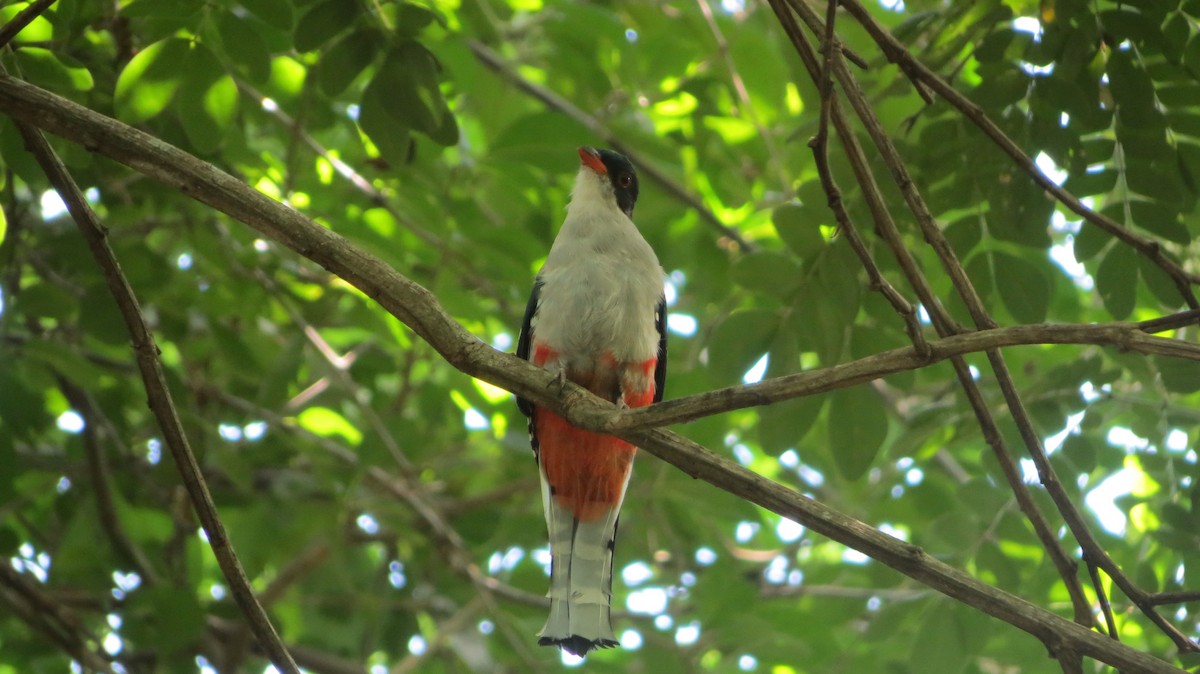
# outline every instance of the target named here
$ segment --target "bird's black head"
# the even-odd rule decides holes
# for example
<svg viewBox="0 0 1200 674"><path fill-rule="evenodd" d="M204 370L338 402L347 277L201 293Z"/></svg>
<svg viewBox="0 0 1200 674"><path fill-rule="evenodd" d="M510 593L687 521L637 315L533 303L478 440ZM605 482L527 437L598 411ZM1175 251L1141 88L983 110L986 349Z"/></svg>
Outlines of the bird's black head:
<svg viewBox="0 0 1200 674"><path fill-rule="evenodd" d="M604 149L597 150L586 146L578 149L583 164L602 176L606 176L611 184L618 206L631 220L639 191L637 174L631 162L624 156L616 152Z"/></svg>

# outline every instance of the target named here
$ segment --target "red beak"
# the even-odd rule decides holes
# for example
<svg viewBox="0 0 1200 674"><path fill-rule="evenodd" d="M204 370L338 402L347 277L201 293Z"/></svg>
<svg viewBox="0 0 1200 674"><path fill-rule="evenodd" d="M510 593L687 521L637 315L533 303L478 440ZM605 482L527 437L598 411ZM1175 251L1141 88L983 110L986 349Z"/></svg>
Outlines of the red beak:
<svg viewBox="0 0 1200 674"><path fill-rule="evenodd" d="M606 167L601 160L599 152L593 148L581 145L578 149L582 165L587 166L600 175L606 175L608 171Z"/></svg>

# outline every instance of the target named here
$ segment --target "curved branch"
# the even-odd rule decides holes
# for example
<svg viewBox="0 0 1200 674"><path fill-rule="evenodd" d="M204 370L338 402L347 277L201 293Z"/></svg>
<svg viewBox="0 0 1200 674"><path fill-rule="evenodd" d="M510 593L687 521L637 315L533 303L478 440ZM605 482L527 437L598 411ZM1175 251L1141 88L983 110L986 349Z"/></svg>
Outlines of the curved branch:
<svg viewBox="0 0 1200 674"><path fill-rule="evenodd" d="M166 381L157 345L143 315L136 297L109 245L105 229L65 167L40 132L30 124L18 121L18 129L52 185L62 198L92 252L127 327L150 407L163 434L164 442L170 449L213 552L235 598L251 629L274 665L283 671L295 674L299 671L251 588L248 579L224 528L184 431Z"/></svg>
<svg viewBox="0 0 1200 674"><path fill-rule="evenodd" d="M1170 638L1181 651L1200 651L1200 647L1154 609L1145 599L1150 595L1130 579L1096 540L1088 525L1067 493L1050 463L1041 438L1019 394L1008 366L999 350L991 349L985 354L1020 435L1036 468L1041 482L1075 538L1090 557L1105 571L1151 622ZM910 175L894 143L885 131L852 74L842 61L835 61L835 70L843 91L881 156L927 242L936 254L977 328L988 329L996 326L947 238L935 222L927 204ZM1158 244L1119 227L1110 220L1110 224L1129 236L1142 239L1140 244L1134 240L1127 241L1154 260L1173 277L1191 308L1196 309L1199 303L1191 292L1189 279L1180 277L1181 269L1162 254ZM951 321L943 306L927 306L934 323L942 334ZM900 240L898 231L892 231L884 236L900 257L909 255ZM956 369L968 395L977 395L977 386L967 377L956 360ZM926 284L918 271L911 278L915 283ZM862 9L855 0L846 4L854 14L853 4ZM894 222L889 221L884 228L894 230ZM1055 195L1075 198L1064 191ZM1009 479L1015 489L1024 489L1013 481ZM942 81L944 87L953 90Z"/></svg>
<svg viewBox="0 0 1200 674"><path fill-rule="evenodd" d="M23 82L0 75L0 111L70 139L185 191L188 195L234 217L318 263L359 288L409 326L458 369L522 395L581 424L583 420L569 411L567 401L552 396L554 376L516 357L495 351L467 332L444 311L431 293L340 237L219 170L160 140ZM660 429L616 433L683 471L855 549L936 590L1024 630L1045 643L1053 643L1120 668L1149 673L1181 671L1162 661L1130 648L985 583L930 556L921 550L748 470L676 434ZM600 401L578 387L569 387L563 398L591 398L598 407Z"/></svg>
<svg viewBox="0 0 1200 674"><path fill-rule="evenodd" d="M640 172L650 178L699 215L700 219L734 242L744 251L755 251L757 246L743 238L738 230L723 222L697 197L688 191L640 153L630 147L596 119L557 94L524 78L489 47L475 40L466 40L467 45L480 62L509 81L515 86L549 107L567 116L607 142L611 147L625 155L635 164Z"/></svg>
<svg viewBox="0 0 1200 674"><path fill-rule="evenodd" d="M612 414L602 411L597 416L608 420L599 427L611 432L634 428L655 427L687 422L727 411L765 405L781 401L845 388L897 373L922 368L941 361L972 353L1023 345L1068 344L1115 346L1123 350L1195 360L1200 360L1200 344L1146 335L1136 323L1113 323L1098 325L1024 325L965 333L927 342L928 356L923 358L913 347L896 348L846 363L765 380L755 384L725 388L663 402L649 407L625 410Z"/></svg>
<svg viewBox="0 0 1200 674"><path fill-rule="evenodd" d="M1188 272L1175 261L1164 254L1162 244L1152 237L1139 234L1084 205L1080 199L1055 183L1039 169L1034 161L986 115L982 109L912 55L903 44L878 23L858 0L843 0L842 5L867 31L889 60L915 81L922 82L957 109L989 138L1044 190L1077 215L1146 256L1170 276L1190 308L1199 308L1200 304L1191 288L1191 284L1200 284L1200 275Z"/></svg>

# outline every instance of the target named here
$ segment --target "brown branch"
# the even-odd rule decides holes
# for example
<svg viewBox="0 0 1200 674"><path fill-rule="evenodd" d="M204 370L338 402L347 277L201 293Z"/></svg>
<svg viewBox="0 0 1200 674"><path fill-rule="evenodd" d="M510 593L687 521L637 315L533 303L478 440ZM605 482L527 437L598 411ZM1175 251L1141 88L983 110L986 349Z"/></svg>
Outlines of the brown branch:
<svg viewBox="0 0 1200 674"><path fill-rule="evenodd" d="M1062 648L1055 651L1055 656L1062 670L1063 674L1084 674L1082 658L1078 653L1071 649L1067 648Z"/></svg>
<svg viewBox="0 0 1200 674"><path fill-rule="evenodd" d="M1076 622L1082 625L1093 625L1093 617L1076 574L1076 565L1068 556L1033 499L982 395L963 357L953 357L951 361L955 374L980 427L985 441L996 457L1008 484L1041 544L1053 562L1071 598ZM963 332L941 305L912 254L905 245L875 180L865 153L836 100L829 103L836 130L852 166L876 224L876 230L889 248L921 302L926 306L936 331L943 337ZM821 70L814 53L792 16L779 0L771 0L771 5L814 81L820 81ZM841 59L831 59L842 90L868 128L874 118L863 97ZM814 12L802 3L796 3L802 17L815 33L820 24ZM873 132L872 137L881 148L889 141L884 133L882 140ZM952 275L952 279L960 280L966 274Z"/></svg>
<svg viewBox="0 0 1200 674"><path fill-rule="evenodd" d="M1155 605L1160 605L1195 602L1200 601L1200 590L1196 591L1164 592L1150 595L1147 599L1148 603Z"/></svg>
<svg viewBox="0 0 1200 674"><path fill-rule="evenodd" d="M1109 636L1115 640L1120 640L1119 633L1115 623L1115 619L1107 594L1104 590L1098 567L1089 559L1084 558L1084 562L1086 565L1094 588L1097 593L1098 599L1105 622L1108 630Z"/></svg>
<svg viewBox="0 0 1200 674"><path fill-rule="evenodd" d="M1190 308L1200 308L1200 304L1190 286L1200 283L1200 275L1187 272L1175 261L1164 254L1162 243L1152 237L1139 234L1084 205L1081 200L1055 183L1038 168L1035 162L985 114L981 107L968 99L947 82L913 56L904 45L877 22L859 0L843 0L843 6L866 30L891 62L896 64L911 78L923 82L971 121L1043 189L1077 215L1146 256L1170 276Z"/></svg>
<svg viewBox="0 0 1200 674"><path fill-rule="evenodd" d="M652 406L620 411L614 414L606 407L579 409L579 415L591 415L593 423L609 431L669 425L691 421L716 414L850 387L901 372L917 369L972 353L1006 347L1053 344L1106 345L1123 350L1200 361L1200 344L1146 335L1136 323L1111 323L1096 325L1022 325L958 334L926 343L929 355L923 356L910 347L893 349L845 363L764 380L754 384L730 387L662 402Z"/></svg>
<svg viewBox="0 0 1200 674"><path fill-rule="evenodd" d="M367 674L368 669L359 663L336 656L317 649L299 644L289 644L288 649L293 655L298 665L307 671L317 674ZM209 634L223 644L231 643L235 646L244 633L243 625L239 622L208 615L206 619ZM251 651L261 656L266 654L257 643L252 643ZM220 659L218 655L211 659Z"/></svg>
<svg viewBox="0 0 1200 674"><path fill-rule="evenodd" d="M10 43L25 27L49 8L57 0L35 0L19 12L8 22L0 28L0 50Z"/></svg>
<svg viewBox="0 0 1200 674"><path fill-rule="evenodd" d="M822 64L817 84L821 99L818 129L817 134L809 143L813 153L820 181L827 196L827 205L832 210L839 225L839 230L846 239L868 274L870 288L881 293L904 323L906 332L917 354L923 358L928 358L930 353L914 307L893 287L881 273L845 208L828 160L828 133L834 98L831 72L836 41L834 30L837 0L829 0L825 29L821 44L822 50Z"/></svg>
<svg viewBox="0 0 1200 674"><path fill-rule="evenodd" d="M565 415L571 423L586 429L601 430L572 411L573 400L591 400L594 406L603 404L578 386L568 386L560 399L553 375L517 357L495 351L470 334L443 311L432 294L334 233L228 175L166 143L30 85L0 75L0 112L60 134L178 188L322 265L373 298L435 348L454 367ZM1167 663L1137 651L982 582L924 553L920 548L907 544L744 468L676 434L658 429L616 433L690 474L863 553L936 590L1022 629L1045 643L1055 641L1108 664L1147 673L1180 671Z"/></svg>
<svg viewBox="0 0 1200 674"><path fill-rule="evenodd" d="M549 599L511 586L483 573L473 561L465 543L449 522L455 511L437 504L419 479L393 474L377 466L369 466L366 470L365 483L379 492L408 504L420 519L423 530L448 552L445 556L451 568L486 594L492 594L528 605L544 607L549 605ZM310 440L318 447L346 465L357 468L361 467L358 455L329 438L317 435L288 421L283 416L220 390L206 390L206 394L244 412L250 413L268 422L271 427ZM515 649L529 662L533 661L523 644L514 644ZM488 608L497 613L494 603L488 599ZM614 611L614 616L628 615Z"/></svg>
<svg viewBox="0 0 1200 674"><path fill-rule="evenodd" d="M601 138L614 149L628 157L637 167L640 173L648 177L700 216L701 220L738 245L741 250L749 252L757 250L757 246L744 238L737 229L724 223L697 197L661 170L646 157L629 146L598 120L559 95L524 78L498 54L483 43L469 39L465 42L479 61L518 88L549 107L563 114Z"/></svg>
<svg viewBox="0 0 1200 674"><path fill-rule="evenodd" d="M150 407L156 418L207 535L209 543L236 600L256 636L266 649L273 664L282 671L297 674L298 670L250 588L249 582L223 527L181 424L166 382L159 352L136 298L107 240L105 229L65 167L39 131L27 124L18 122L18 127L29 149L66 205L92 252L128 328Z"/></svg>
<svg viewBox="0 0 1200 674"><path fill-rule="evenodd" d="M113 674L113 670L106 656L92 649L89 645L99 643L94 635L84 627L75 615L49 598L37 585L11 567L7 561L0 561L0 603L5 604L33 630L55 644L88 670Z"/></svg>
<svg viewBox="0 0 1200 674"><path fill-rule="evenodd" d="M152 586L158 583L160 579L154 567L145 554L128 535L120 521L112 494L112 480L107 458L98 438L101 426L101 415L90 395L58 373L56 377L60 389L71 406L80 414L84 421L82 438L100 523L121 562L132 564L147 585Z"/></svg>
<svg viewBox="0 0 1200 674"><path fill-rule="evenodd" d="M761 588L759 594L763 599L776 599L783 598L792 599L806 596L864 601L876 598L883 601L894 602L912 601L932 596L928 589L878 588L835 585L811 585L803 583L797 586L781 585L768 585Z"/></svg>
<svg viewBox="0 0 1200 674"><path fill-rule="evenodd" d="M328 558L331 551L329 545L323 542L319 542L314 544L299 555L294 558L273 578L259 595L259 601L265 606L270 606L280 599L287 591L291 587L324 563Z"/></svg>
<svg viewBox="0 0 1200 674"><path fill-rule="evenodd" d="M1149 595L1134 584L1096 541L1083 517L1064 489L1048 459L1040 437L1018 392L1006 362L999 350L991 349L986 355L1019 433L1038 471L1040 480L1072 533L1090 558L1102 568L1141 611L1184 652L1200 650L1195 643L1159 614L1145 600ZM926 241L935 252L978 328L985 329L996 326L944 234L936 223L891 139L885 131L845 63L837 62L834 67L842 89L881 155ZM942 306L928 308L938 331L944 335L949 318ZM955 362L960 381L970 398L977 393L977 387L964 370ZM1173 274L1189 299L1189 305L1196 309L1197 303L1186 283ZM893 247L899 257L910 255L901 244ZM1084 620L1077 597L1073 597L1076 602L1076 619ZM1027 488L1010 480L1010 485L1019 494ZM897 232L884 235L891 242L900 240ZM983 408L977 407L981 425L986 424ZM1062 572L1069 589L1077 582ZM856 0L848 0L846 7L854 5L861 9ZM916 277L909 277L916 283L927 285ZM1161 253L1156 242L1153 246L1155 254ZM1043 536L1043 545L1049 545L1049 541ZM848 145L853 141L843 136ZM1091 622L1090 612L1085 619Z"/></svg>

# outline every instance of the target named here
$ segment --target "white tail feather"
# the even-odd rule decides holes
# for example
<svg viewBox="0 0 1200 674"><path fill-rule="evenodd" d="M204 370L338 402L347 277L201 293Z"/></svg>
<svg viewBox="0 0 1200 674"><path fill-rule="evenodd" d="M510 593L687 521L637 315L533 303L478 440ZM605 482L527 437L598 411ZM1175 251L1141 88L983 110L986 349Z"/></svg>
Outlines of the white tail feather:
<svg viewBox="0 0 1200 674"><path fill-rule="evenodd" d="M549 484L542 474L542 492L552 558L550 590L547 595L552 601L547 623L539 633L540 643L560 646L577 655L582 655L593 648L614 646L617 642L611 623L611 597L613 549L620 506L620 501L602 518L592 521L579 521L570 510L561 506L551 494Z"/></svg>

